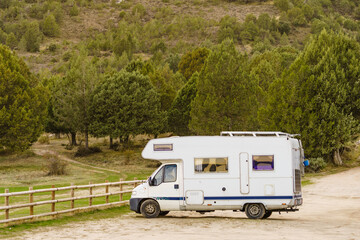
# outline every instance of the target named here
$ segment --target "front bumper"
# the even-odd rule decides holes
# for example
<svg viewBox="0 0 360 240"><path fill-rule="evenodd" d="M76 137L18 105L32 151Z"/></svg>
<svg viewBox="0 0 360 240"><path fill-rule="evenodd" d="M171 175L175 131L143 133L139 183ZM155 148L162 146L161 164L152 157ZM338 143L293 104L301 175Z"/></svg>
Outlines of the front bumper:
<svg viewBox="0 0 360 240"><path fill-rule="evenodd" d="M139 205L142 199L143 198L131 198L130 201L130 208L131 210L137 212L135 213L140 213L140 205Z"/></svg>

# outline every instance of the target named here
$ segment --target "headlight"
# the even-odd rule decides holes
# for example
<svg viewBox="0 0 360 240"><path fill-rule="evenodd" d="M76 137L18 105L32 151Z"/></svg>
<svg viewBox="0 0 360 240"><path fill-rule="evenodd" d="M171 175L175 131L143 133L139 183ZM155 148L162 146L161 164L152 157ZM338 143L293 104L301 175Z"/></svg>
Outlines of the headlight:
<svg viewBox="0 0 360 240"><path fill-rule="evenodd" d="M132 196L134 196L138 193L136 191L132 191Z"/></svg>

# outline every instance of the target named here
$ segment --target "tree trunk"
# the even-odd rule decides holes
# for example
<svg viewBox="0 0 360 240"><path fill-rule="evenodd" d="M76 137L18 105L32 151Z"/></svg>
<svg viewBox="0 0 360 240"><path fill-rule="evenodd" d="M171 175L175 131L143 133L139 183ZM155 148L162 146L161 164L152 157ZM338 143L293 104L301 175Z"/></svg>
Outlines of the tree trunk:
<svg viewBox="0 0 360 240"><path fill-rule="evenodd" d="M110 149L114 148L113 147L113 139L110 135Z"/></svg>
<svg viewBox="0 0 360 240"><path fill-rule="evenodd" d="M340 155L339 150L338 148L334 153L333 162L334 160L335 165L339 166L344 164L343 163L343 162Z"/></svg>
<svg viewBox="0 0 360 240"><path fill-rule="evenodd" d="M61 133L56 133L55 136L56 139L60 139L61 137Z"/></svg>
<svg viewBox="0 0 360 240"><path fill-rule="evenodd" d="M86 127L85 132L85 147L87 150L89 146L88 143L88 130Z"/></svg>
<svg viewBox="0 0 360 240"><path fill-rule="evenodd" d="M76 132L71 132L71 144L72 146L76 146L77 145L76 138Z"/></svg>

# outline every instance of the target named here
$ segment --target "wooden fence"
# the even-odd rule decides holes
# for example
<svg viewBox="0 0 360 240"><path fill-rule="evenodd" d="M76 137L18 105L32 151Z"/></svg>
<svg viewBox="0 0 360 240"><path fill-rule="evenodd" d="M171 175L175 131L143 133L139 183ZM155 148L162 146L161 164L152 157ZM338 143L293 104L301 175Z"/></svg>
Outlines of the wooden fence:
<svg viewBox="0 0 360 240"><path fill-rule="evenodd" d="M8 189L6 189L4 194L0 194L0 199L4 197L5 199L5 206L0 206L0 211L5 211L5 219L0 220L0 224L18 221L28 220L40 217L53 216L60 214L92 209L103 207L116 206L127 204L128 200L123 200L123 195L132 191L132 187L136 187L140 183L144 182L144 180L137 180L135 177L133 181L122 181L122 179L118 182L110 182L106 181L105 183L95 184L89 183L89 185L71 185L71 186L55 188L55 185L51 188L34 190L30 186L29 191L15 192L10 193ZM29 215L27 216L15 218L10 218L10 209L29 208ZM29 199L28 203L22 204L10 205L10 197L21 196L24 195L28 195ZM50 212L47 212L39 214L34 214L34 206L46 205L47 204L51 205ZM47 192L51 194L51 200L41 201L34 201L34 194L41 193L47 193ZM80 207L75 208L75 200L80 200L83 199L89 199L88 206ZM75 189L88 189L90 195L75 197ZM56 199L56 192L70 190L70 197ZM70 202L68 209L56 211L56 203ZM105 197L105 203L93 205L93 198ZM119 201L111 202L109 200L109 196L119 195ZM94 189L104 187L104 193L93 194ZM118 186L118 191L110 192L110 187L114 188L114 187ZM124 189L127 185L129 189Z"/></svg>

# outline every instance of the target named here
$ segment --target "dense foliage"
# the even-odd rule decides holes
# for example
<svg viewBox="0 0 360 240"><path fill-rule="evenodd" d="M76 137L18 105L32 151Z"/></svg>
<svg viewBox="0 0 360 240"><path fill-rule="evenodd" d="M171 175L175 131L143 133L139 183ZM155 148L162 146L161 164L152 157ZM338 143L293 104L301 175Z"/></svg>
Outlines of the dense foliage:
<svg viewBox="0 0 360 240"><path fill-rule="evenodd" d="M0 151L7 150L25 150L39 137L43 130L43 124L46 114L46 103L48 95L46 89L39 83L37 79L30 71L24 62L12 53L7 47L0 45Z"/></svg>
<svg viewBox="0 0 360 240"><path fill-rule="evenodd" d="M35 1L31 0L21 1L5 0L0 2L0 41L19 53L41 77L51 93L47 106L46 130L55 133L71 133L74 143L76 134L103 136L125 140L130 136L142 133L157 135L166 131L181 135L200 134L204 135L217 134L222 130L268 130L301 133L307 156L316 159L334 160L341 164L340 155L344 145L359 133L359 80L360 2L356 0L306 0L281 0L267 1L259 0L133 1L69 1L55 0ZM250 12L247 3L251 3L265 11Z"/></svg>

